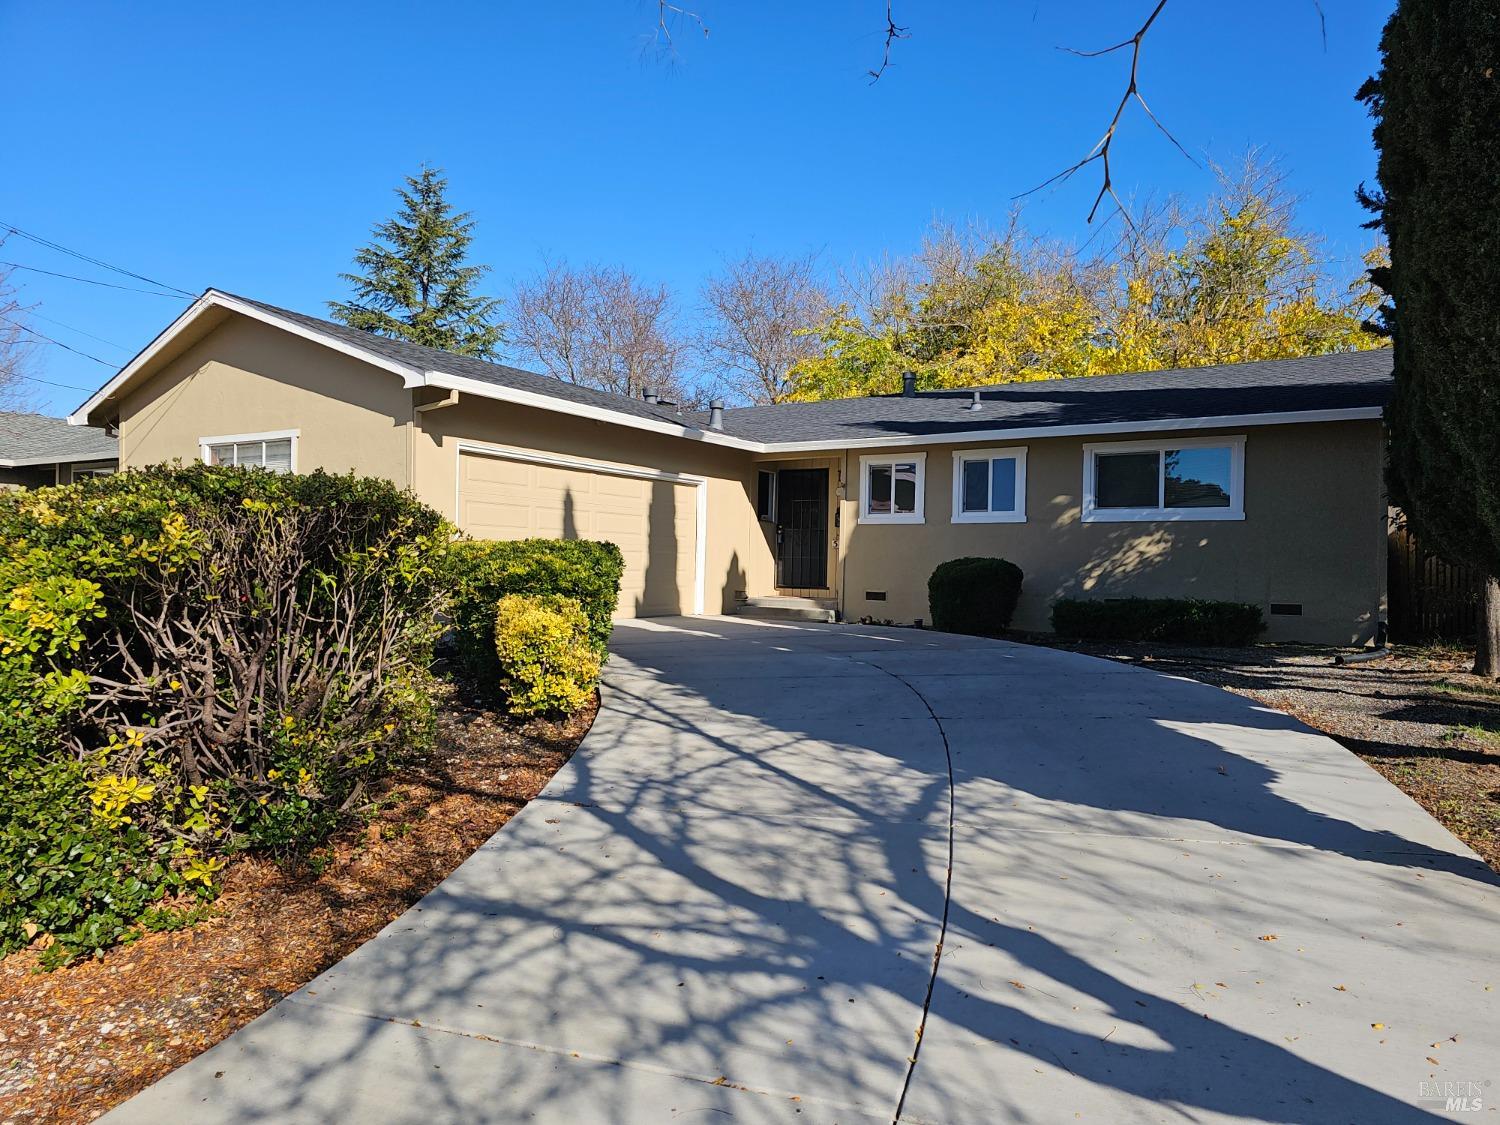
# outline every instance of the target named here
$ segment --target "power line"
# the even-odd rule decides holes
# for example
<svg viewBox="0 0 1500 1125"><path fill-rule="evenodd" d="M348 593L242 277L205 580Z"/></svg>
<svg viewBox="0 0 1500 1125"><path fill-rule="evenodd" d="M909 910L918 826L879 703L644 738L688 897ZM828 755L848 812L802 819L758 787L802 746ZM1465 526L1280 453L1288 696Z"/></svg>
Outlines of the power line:
<svg viewBox="0 0 1500 1125"><path fill-rule="evenodd" d="M130 292L160 296L175 300L186 299L177 293L143 289L137 287L125 286L100 280L76 276L13 262L0 261L0 268L18 269L50 276Z"/></svg>
<svg viewBox="0 0 1500 1125"><path fill-rule="evenodd" d="M0 320L4 320L22 331L26 332L46 342L57 346L112 369L117 369L119 364L93 355L44 334L20 322L8 317L0 316Z"/></svg>
<svg viewBox="0 0 1500 1125"><path fill-rule="evenodd" d="M1 219L0 226L14 234L46 247L79 259L88 263L135 279L160 288L171 290L187 298L196 297L192 293L180 288L131 271L64 246L60 244L25 231Z"/></svg>
<svg viewBox="0 0 1500 1125"><path fill-rule="evenodd" d="M121 351L130 352L132 349L55 319L30 310L26 315L37 319L41 319L75 333L117 349Z"/></svg>
<svg viewBox="0 0 1500 1125"><path fill-rule="evenodd" d="M5 377L20 379L62 389L67 389L87 394L91 393L98 388L82 387L70 384L64 384L27 375L17 372L11 372Z"/></svg>

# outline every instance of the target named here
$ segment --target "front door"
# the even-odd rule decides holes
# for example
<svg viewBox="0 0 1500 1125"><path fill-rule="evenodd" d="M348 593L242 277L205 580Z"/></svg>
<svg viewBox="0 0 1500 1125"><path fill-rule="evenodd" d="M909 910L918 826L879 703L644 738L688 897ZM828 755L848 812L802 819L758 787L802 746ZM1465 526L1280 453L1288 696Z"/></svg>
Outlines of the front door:
<svg viewBox="0 0 1500 1125"><path fill-rule="evenodd" d="M828 508L828 469L783 469L777 473L776 518L777 582L779 587L817 589L827 588Z"/></svg>

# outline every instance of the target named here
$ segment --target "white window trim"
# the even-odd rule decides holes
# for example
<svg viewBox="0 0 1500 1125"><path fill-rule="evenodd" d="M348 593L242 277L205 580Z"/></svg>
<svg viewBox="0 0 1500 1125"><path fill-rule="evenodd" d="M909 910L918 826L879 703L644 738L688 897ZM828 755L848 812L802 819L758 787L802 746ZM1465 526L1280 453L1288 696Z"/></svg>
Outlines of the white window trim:
<svg viewBox="0 0 1500 1125"><path fill-rule="evenodd" d="M298 447L300 443L300 429L288 429L254 433L200 437L198 440L200 449L200 458L204 464L211 464L211 447L217 445L242 443L276 441L290 439L290 455L289 472L294 473L298 472Z"/></svg>
<svg viewBox="0 0 1500 1125"><path fill-rule="evenodd" d="M958 450L953 453L953 495L952 522L956 524L1026 523L1026 447L1008 447L1004 448ZM1016 505L1014 511L1000 511L968 512L963 509L963 464L967 461L990 461L994 459L1014 459L1016 463Z"/></svg>
<svg viewBox="0 0 1500 1125"><path fill-rule="evenodd" d="M862 524L925 524L926 452L900 452L888 454L860 456L860 494L858 522ZM916 463L916 510L911 513L870 513L868 507L870 498L869 479L869 469L871 465L893 465L902 463ZM894 478L892 484L894 504Z"/></svg>
<svg viewBox="0 0 1500 1125"><path fill-rule="evenodd" d="M1191 440L1166 438L1143 441L1084 444L1083 451L1082 522L1199 522L1244 520L1244 434ZM1222 508L1167 508L1160 505L1161 491L1164 487L1164 473L1159 472L1159 507L1136 509L1097 508L1095 502L1095 461L1098 454L1144 452L1217 447L1228 447L1230 451L1230 506Z"/></svg>
<svg viewBox="0 0 1500 1125"><path fill-rule="evenodd" d="M778 476L776 471L757 468L755 505L757 510L757 522L775 524L777 515L777 494ZM770 480L769 495L769 512L763 516L759 512L759 490L760 478L762 474L769 476Z"/></svg>

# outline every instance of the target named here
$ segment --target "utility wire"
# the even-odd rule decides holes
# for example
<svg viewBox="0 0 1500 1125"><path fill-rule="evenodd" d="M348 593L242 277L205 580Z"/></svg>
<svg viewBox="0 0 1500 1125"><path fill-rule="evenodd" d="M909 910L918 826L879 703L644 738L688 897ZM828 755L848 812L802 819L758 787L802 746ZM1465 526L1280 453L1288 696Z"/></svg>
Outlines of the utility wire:
<svg viewBox="0 0 1500 1125"><path fill-rule="evenodd" d="M98 388L82 387L76 385L60 383L16 372L12 372L5 377L20 379L57 388L66 389L86 394L92 393Z"/></svg>
<svg viewBox="0 0 1500 1125"><path fill-rule="evenodd" d="M192 298L196 295L178 287L145 276L82 253L52 241L25 231L1 219L0 227L14 234L43 246L79 259L88 263L163 289L171 290L186 298Z"/></svg>
<svg viewBox="0 0 1500 1125"><path fill-rule="evenodd" d="M173 292L166 292L116 284L105 281L76 276L13 262L0 261L0 268L18 269L64 279L130 292L160 296L175 300L186 299Z"/></svg>
<svg viewBox="0 0 1500 1125"><path fill-rule="evenodd" d="M124 352L131 352L130 348L93 334L66 323L34 311L26 312L27 316L43 320L60 327Z"/></svg>
<svg viewBox="0 0 1500 1125"><path fill-rule="evenodd" d="M47 343L57 346L112 369L116 369L120 366L115 362L103 359L48 336L20 322L8 317L0 316L0 320L3 320Z"/></svg>

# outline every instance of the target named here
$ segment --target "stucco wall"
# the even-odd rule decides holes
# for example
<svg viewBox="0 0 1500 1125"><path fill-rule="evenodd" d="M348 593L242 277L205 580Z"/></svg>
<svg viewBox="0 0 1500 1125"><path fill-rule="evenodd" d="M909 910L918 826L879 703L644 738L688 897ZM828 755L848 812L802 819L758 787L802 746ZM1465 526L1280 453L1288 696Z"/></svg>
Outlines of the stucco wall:
<svg viewBox="0 0 1500 1125"><path fill-rule="evenodd" d="M929 616L924 585L933 568L946 559L974 554L1004 555L1024 568L1026 579L1016 625L1028 629L1047 629L1050 603L1060 596L1184 596L1303 604L1303 617L1269 616L1269 638L1343 643L1370 638L1385 597L1383 446L1378 421L1266 427L1229 431L1246 435L1244 521L1086 524L1079 520L1084 438L1025 441L1028 451L1027 523L959 525L951 523L952 446L910 446L927 452L924 525L875 525L858 523L859 451L807 459L830 464L832 488L845 487L832 533L830 584L849 619L867 616L904 622ZM120 404L120 452L124 468L198 456L200 437L297 429L299 466L382 476L406 487L452 518L455 514L459 440L519 448L570 458L708 478L704 609L711 613L732 610L738 595L775 592L771 534L754 516L755 471L778 464L717 446L465 395L454 405L414 416L412 395L395 375L237 315L210 331ZM865 600L871 590L887 592L883 603Z"/></svg>
<svg viewBox="0 0 1500 1125"><path fill-rule="evenodd" d="M1385 499L1382 481L1383 445L1378 421L1291 425L1222 431L1246 436L1244 521L1136 523L1083 523L1080 518L1084 443L1101 439L1065 438L1002 443L1027 446L1027 522L1020 524L952 524L952 446L912 447L927 450L924 525L880 525L858 523L859 452L847 455L843 567L844 610L852 620L865 615L902 622L929 617L925 582L938 562L968 555L997 555L1014 561L1026 573L1015 625L1028 630L1048 630L1050 603L1059 597L1169 596L1240 600L1260 604L1267 613L1268 639L1347 644L1368 641L1385 600ZM1272 601L1303 604L1302 617L1269 616ZM865 601L865 591L887 591L886 602Z"/></svg>
<svg viewBox="0 0 1500 1125"><path fill-rule="evenodd" d="M770 546L756 519L754 507L755 462L743 452L514 404L463 396L457 404L420 414L413 445L414 489L421 498L451 518L455 518L459 441L542 452L564 458L708 478L704 608L707 613L731 612L740 591L753 595L772 593L773 571Z"/></svg>
<svg viewBox="0 0 1500 1125"><path fill-rule="evenodd" d="M410 483L407 430L412 414L411 394L396 376L280 330L235 315L223 323L122 401L118 418L121 466L131 468L179 459L187 463L200 457L199 438L298 429L297 457L298 469L322 468L385 478L404 486Z"/></svg>

